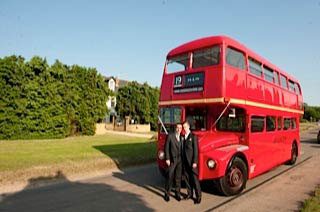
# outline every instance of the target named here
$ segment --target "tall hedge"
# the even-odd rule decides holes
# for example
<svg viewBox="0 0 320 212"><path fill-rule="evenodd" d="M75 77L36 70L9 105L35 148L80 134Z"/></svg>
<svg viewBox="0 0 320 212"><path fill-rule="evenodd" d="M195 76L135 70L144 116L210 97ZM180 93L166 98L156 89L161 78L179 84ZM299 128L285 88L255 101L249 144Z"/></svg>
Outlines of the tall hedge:
<svg viewBox="0 0 320 212"><path fill-rule="evenodd" d="M107 86L102 77L95 69L78 66L69 66L57 61L50 67L45 59L35 56L29 62L19 56L11 56L0 59L0 139L20 139L43 138L60 138L76 134L85 135L93 135L95 131L95 123L103 118L107 110L106 103L109 92Z"/></svg>

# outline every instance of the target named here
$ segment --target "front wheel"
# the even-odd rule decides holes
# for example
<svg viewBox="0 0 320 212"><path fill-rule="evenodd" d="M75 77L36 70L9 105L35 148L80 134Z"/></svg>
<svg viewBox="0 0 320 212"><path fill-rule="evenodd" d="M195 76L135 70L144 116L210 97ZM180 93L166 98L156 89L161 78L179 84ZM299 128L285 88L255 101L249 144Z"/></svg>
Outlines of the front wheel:
<svg viewBox="0 0 320 212"><path fill-rule="evenodd" d="M294 165L296 162L298 155L298 150L296 142L294 142L292 143L291 154L291 159L286 163L289 165Z"/></svg>
<svg viewBox="0 0 320 212"><path fill-rule="evenodd" d="M227 169L225 176L219 179L218 182L218 186L221 193L227 196L235 195L241 193L241 191L245 188L248 176L247 171L247 167L244 161L236 156L232 162L231 166Z"/></svg>

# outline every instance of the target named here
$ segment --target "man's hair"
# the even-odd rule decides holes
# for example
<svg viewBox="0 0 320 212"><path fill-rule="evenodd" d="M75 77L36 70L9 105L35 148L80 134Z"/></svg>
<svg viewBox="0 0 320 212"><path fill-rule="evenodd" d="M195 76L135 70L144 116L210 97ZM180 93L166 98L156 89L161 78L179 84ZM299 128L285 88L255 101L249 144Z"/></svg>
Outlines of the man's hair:
<svg viewBox="0 0 320 212"><path fill-rule="evenodd" d="M188 121L184 121L183 124L183 125L186 124L189 126L190 126L190 123Z"/></svg>
<svg viewBox="0 0 320 212"><path fill-rule="evenodd" d="M182 123L176 123L175 126L181 125L182 127Z"/></svg>

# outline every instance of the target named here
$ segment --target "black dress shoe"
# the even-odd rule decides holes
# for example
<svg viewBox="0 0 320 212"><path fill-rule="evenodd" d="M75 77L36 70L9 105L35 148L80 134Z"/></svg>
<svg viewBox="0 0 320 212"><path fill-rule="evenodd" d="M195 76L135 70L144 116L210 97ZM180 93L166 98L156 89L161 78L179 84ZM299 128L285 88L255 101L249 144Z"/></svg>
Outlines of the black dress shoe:
<svg viewBox="0 0 320 212"><path fill-rule="evenodd" d="M179 193L177 193L175 194L176 198L177 201L181 201L181 194Z"/></svg>
<svg viewBox="0 0 320 212"><path fill-rule="evenodd" d="M194 201L194 204L200 204L201 202L201 197L197 197Z"/></svg>
<svg viewBox="0 0 320 212"><path fill-rule="evenodd" d="M164 199L166 202L170 201L170 198L168 194L165 194Z"/></svg>
<svg viewBox="0 0 320 212"><path fill-rule="evenodd" d="M184 196L184 199L187 200L192 198L192 195L190 194L188 194Z"/></svg>

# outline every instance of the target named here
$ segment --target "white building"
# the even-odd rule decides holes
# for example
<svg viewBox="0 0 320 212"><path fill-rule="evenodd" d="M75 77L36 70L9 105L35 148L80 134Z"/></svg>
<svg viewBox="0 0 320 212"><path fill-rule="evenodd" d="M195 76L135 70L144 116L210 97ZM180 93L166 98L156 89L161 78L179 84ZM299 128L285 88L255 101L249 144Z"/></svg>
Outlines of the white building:
<svg viewBox="0 0 320 212"><path fill-rule="evenodd" d="M115 94L114 96L109 96L107 103L106 101L106 105L107 107L109 112L108 113L106 116L106 122L108 123L112 123L114 119L115 121L117 117L116 109L115 111L116 106L116 94L119 88L125 86L130 81L122 80L112 76L110 77L105 77L105 82L109 83L108 84L108 88Z"/></svg>

